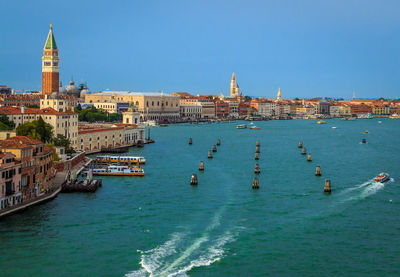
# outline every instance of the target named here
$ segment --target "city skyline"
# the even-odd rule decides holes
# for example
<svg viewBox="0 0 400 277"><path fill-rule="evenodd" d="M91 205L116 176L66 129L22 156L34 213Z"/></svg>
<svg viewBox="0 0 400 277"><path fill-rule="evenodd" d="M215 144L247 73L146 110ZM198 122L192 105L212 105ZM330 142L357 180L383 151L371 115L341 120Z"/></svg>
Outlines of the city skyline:
<svg viewBox="0 0 400 277"><path fill-rule="evenodd" d="M112 90L160 91L168 92L185 91L192 93L222 93L228 96L231 75L234 71L242 93L249 96L274 97L280 87L283 98L306 97L333 97L352 98L354 89L358 98L398 98L400 94L398 82L398 58L395 54L400 40L391 36L400 26L395 11L399 6L393 0L383 7L376 1L362 2L362 6L358 6L359 1L350 1L346 9L338 10L343 4L319 4L314 1L307 1L302 5L293 0L290 7L270 2L265 4L255 1L253 7L241 7L240 2L230 1L231 5L215 4L212 10L207 10L211 3L198 4L175 1L176 5L167 5L161 2L117 4L106 10L104 2L91 9L98 15L72 12L75 7L88 8L88 3L61 4L59 9L67 12L51 14L55 7L46 1L28 3L22 8L12 3L0 4L7 13L0 21L6 21L18 15L23 17L22 24L8 24L9 28L2 33L7 43L1 45L0 84L8 85L16 89L40 90L40 59L49 25L52 23L60 53L60 79L65 84L73 76L76 81L87 81L91 91ZM223 19L239 13L240 17L230 22ZM108 20L100 20L105 12Z"/></svg>

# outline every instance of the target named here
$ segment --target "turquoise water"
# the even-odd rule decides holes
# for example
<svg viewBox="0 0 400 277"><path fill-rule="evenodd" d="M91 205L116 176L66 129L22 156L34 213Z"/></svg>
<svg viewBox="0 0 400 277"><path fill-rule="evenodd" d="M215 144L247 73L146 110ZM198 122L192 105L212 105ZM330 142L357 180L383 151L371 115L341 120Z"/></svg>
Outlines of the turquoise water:
<svg viewBox="0 0 400 277"><path fill-rule="evenodd" d="M151 134L157 143L131 149L130 154L146 156L145 177L104 177L102 188L94 194L61 194L53 201L0 221L0 276L149 276L306 276L400 276L400 120L373 119L352 121L329 120L327 125L317 125L314 120L269 121L254 123L263 130L236 130L236 123L172 125L166 128L153 128ZM260 190L252 190L255 144L258 138L261 142L260 166ZM381 171L390 173L392 180L384 184L375 183L370 180ZM309 164L296 146L301 139L314 160ZM222 143L212 160L207 160L207 153L220 137ZM322 193L325 177L332 181L332 193L329 197ZM198 173L199 184L196 188L189 185L191 173ZM321 165L323 177L314 176L315 165ZM200 174L197 169L201 159L205 161L205 172ZM193 145L188 145L188 137L193 137ZM360 144L362 138L367 138L367 144Z"/></svg>

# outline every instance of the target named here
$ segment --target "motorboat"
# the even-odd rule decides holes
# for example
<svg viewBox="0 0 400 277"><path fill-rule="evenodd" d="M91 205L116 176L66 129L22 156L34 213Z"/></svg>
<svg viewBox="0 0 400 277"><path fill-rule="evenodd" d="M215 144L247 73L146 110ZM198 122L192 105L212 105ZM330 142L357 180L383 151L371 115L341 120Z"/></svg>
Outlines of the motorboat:
<svg viewBox="0 0 400 277"><path fill-rule="evenodd" d="M236 128L239 129L246 129L247 127L247 125L243 124L239 125L237 125Z"/></svg>
<svg viewBox="0 0 400 277"><path fill-rule="evenodd" d="M336 129L338 127L334 126L333 125L332 129Z"/></svg>
<svg viewBox="0 0 400 277"><path fill-rule="evenodd" d="M316 123L318 124L326 124L326 122L321 120Z"/></svg>
<svg viewBox="0 0 400 277"><path fill-rule="evenodd" d="M385 173L381 173L379 174L374 178L375 182L383 183L389 180L389 174Z"/></svg>
<svg viewBox="0 0 400 277"><path fill-rule="evenodd" d="M369 113L367 114L363 114L358 116L359 119L373 119L373 116Z"/></svg>
<svg viewBox="0 0 400 277"><path fill-rule="evenodd" d="M255 126L251 126L250 129L255 130L259 130L262 128Z"/></svg>

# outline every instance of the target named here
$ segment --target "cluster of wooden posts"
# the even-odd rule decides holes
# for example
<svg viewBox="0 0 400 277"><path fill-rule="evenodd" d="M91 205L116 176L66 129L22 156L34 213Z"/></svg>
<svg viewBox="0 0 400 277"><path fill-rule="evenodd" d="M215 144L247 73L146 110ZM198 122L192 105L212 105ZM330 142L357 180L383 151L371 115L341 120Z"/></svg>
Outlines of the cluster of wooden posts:
<svg viewBox="0 0 400 277"><path fill-rule="evenodd" d="M218 139L216 145L213 145L211 150L208 151L208 159L212 159L213 158L213 154L211 153L215 152L213 153L217 152L217 146L219 146L221 145L221 141L222 140ZM190 184L193 185L198 185L198 179L196 174L194 172L191 177ZM204 171L204 162L202 161L200 161L199 167L199 171ZM192 138L189 138L189 145L192 145L193 143L193 142Z"/></svg>
<svg viewBox="0 0 400 277"><path fill-rule="evenodd" d="M306 149L303 145L302 141L299 141L298 146L298 148L302 149L301 152L302 155L308 155L307 156L307 160L309 162L313 161L310 153L307 154L307 150ZM330 194L331 192L331 181L328 179L326 179L324 185L324 193L326 194ZM321 167L320 166L316 166L315 172L315 176L322 176L321 169Z"/></svg>

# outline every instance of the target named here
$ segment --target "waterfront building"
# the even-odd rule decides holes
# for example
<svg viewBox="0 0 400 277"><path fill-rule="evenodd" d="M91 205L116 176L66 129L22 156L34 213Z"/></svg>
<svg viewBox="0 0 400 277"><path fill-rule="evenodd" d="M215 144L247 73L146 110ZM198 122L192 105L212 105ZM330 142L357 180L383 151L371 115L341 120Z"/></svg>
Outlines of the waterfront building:
<svg viewBox="0 0 400 277"><path fill-rule="evenodd" d="M46 95L47 94L51 94L54 92L59 92L59 61L58 50L54 36L52 26L50 23L50 28L44 47L43 51L44 53L42 59L42 94Z"/></svg>
<svg viewBox="0 0 400 277"><path fill-rule="evenodd" d="M359 115L362 114L371 114L372 112L372 107L369 105L367 105L362 103L360 104L354 104L350 105L351 114Z"/></svg>
<svg viewBox="0 0 400 277"><path fill-rule="evenodd" d="M328 102L324 99L322 100L317 102L317 104L315 106L315 114L328 115L329 115L330 110L329 105L330 107L329 102Z"/></svg>
<svg viewBox="0 0 400 277"><path fill-rule="evenodd" d="M339 116L342 117L350 116L352 115L350 106L342 104L339 107Z"/></svg>
<svg viewBox="0 0 400 277"><path fill-rule="evenodd" d="M70 140L72 146L76 147L77 143L78 131L78 115L71 111L67 110L60 112L50 107L42 109L18 107L0 107L0 114L5 114L9 119L15 123L15 127L18 127L18 125L36 120L40 117L47 123L53 126L53 135L56 136L60 134L64 136ZM65 107L64 103L62 106Z"/></svg>
<svg viewBox="0 0 400 277"><path fill-rule="evenodd" d="M221 100L215 100L215 116L218 118L227 118L229 115L229 104Z"/></svg>
<svg viewBox="0 0 400 277"><path fill-rule="evenodd" d="M211 119L216 117L216 106L214 102L207 100L202 100L204 101L200 101L201 109L201 118L207 119Z"/></svg>
<svg viewBox="0 0 400 277"><path fill-rule="evenodd" d="M229 106L229 116L232 117L239 117L239 102L237 98L225 98L224 100Z"/></svg>
<svg viewBox="0 0 400 277"><path fill-rule="evenodd" d="M263 116L270 116L277 115L277 105L275 101L272 101L264 99L262 100L253 100L250 102L251 106L257 110L258 114L262 115Z"/></svg>
<svg viewBox="0 0 400 277"><path fill-rule="evenodd" d="M15 161L15 155L9 152L0 152L0 210L17 204L22 201L21 188L21 164Z"/></svg>
<svg viewBox="0 0 400 277"><path fill-rule="evenodd" d="M141 121L152 120L156 120L160 121L167 120L173 121L178 119L180 115L179 101L179 97L163 93L148 93L125 91L103 91L105 92L94 93L85 95L85 103L107 103L126 102L130 105L134 105L141 116Z"/></svg>
<svg viewBox="0 0 400 277"><path fill-rule="evenodd" d="M235 75L233 72L231 81L230 86L230 96L232 97L236 97L240 95L238 83L237 85Z"/></svg>
<svg viewBox="0 0 400 277"><path fill-rule="evenodd" d="M250 106L248 102L243 102L241 103L240 103L238 108L239 114L240 117L249 115L249 110Z"/></svg>
<svg viewBox="0 0 400 277"><path fill-rule="evenodd" d="M198 119L202 117L202 106L201 102L195 101L197 102L187 102L183 104L181 102L180 107L180 116L181 118L194 119Z"/></svg>
<svg viewBox="0 0 400 277"><path fill-rule="evenodd" d="M372 114L375 115L392 115L390 114L394 113L391 109L389 105L374 105L372 108Z"/></svg>
<svg viewBox="0 0 400 277"><path fill-rule="evenodd" d="M93 103L96 108L97 109L101 109L109 113L121 113L129 108L129 103L127 102L117 102L113 103L107 102L95 102L97 103Z"/></svg>
<svg viewBox="0 0 400 277"><path fill-rule="evenodd" d="M46 192L51 187L55 172L53 165L52 153L52 149L44 145L43 142L23 136L16 136L0 142L0 150L3 151L12 153L21 165L21 191L23 200L31 199L39 196Z"/></svg>
<svg viewBox="0 0 400 277"><path fill-rule="evenodd" d="M101 149L108 148L124 146L131 146L136 144L139 140L144 142L145 128L138 126L134 124L84 124L80 123L78 132L79 134L78 149L87 153L101 152Z"/></svg>
<svg viewBox="0 0 400 277"><path fill-rule="evenodd" d="M329 114L333 117L339 117L340 115L340 107L338 106L330 106L329 109Z"/></svg>
<svg viewBox="0 0 400 277"><path fill-rule="evenodd" d="M314 115L315 111L315 107L314 106L306 105L302 105L296 108L296 115L302 117L306 117Z"/></svg>

